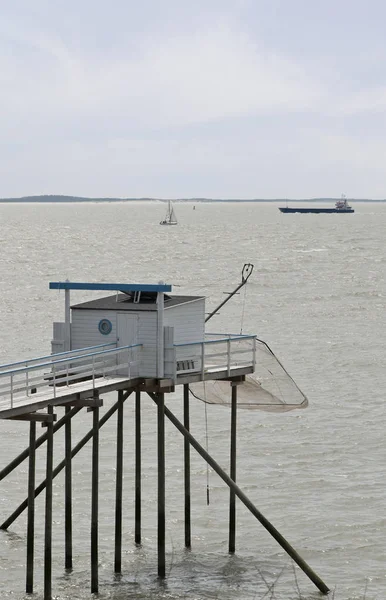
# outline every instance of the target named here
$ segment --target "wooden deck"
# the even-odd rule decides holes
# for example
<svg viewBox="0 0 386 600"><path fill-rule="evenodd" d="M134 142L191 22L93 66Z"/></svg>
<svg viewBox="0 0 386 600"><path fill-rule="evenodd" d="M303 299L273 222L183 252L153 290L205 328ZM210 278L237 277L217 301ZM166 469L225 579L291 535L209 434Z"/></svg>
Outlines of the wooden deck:
<svg viewBox="0 0 386 600"><path fill-rule="evenodd" d="M108 392L134 389L139 386L145 391L160 391L169 392L174 391L175 385L181 385L204 380L229 379L241 377L254 371L252 366L240 366L232 369L227 369L214 367L206 369L203 380L202 372L183 374L178 376L175 383L170 379L156 379L117 377L101 377L91 380L74 383L67 386L56 387L55 392L51 389L26 396L19 396L14 399L11 408L9 400L0 400L0 419L15 418L44 409L48 406L62 406L68 404L72 404L78 400L88 399Z"/></svg>

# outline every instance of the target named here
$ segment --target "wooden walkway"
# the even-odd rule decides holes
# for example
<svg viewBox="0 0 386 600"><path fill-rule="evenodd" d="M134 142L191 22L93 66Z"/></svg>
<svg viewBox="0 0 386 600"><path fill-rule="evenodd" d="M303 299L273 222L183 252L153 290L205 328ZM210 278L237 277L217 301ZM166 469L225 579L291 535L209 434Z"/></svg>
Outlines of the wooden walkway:
<svg viewBox="0 0 386 600"><path fill-rule="evenodd" d="M157 380L153 379L118 377L100 377L90 380L74 383L55 388L55 393L49 387L35 394L24 395L14 398L10 408L10 400L0 399L0 419L14 418L44 409L50 406L60 406L72 404L76 401L97 397L104 393L116 391L133 389L140 384L144 391L173 391L175 385L182 385L203 380L201 372L187 374L182 374L177 377L176 383L169 379ZM209 380L235 378L243 376L254 371L252 366L244 365L230 370L216 367L206 368L204 379Z"/></svg>
<svg viewBox="0 0 386 600"><path fill-rule="evenodd" d="M57 387L53 396L53 390L47 390L26 396L22 396L14 398L11 408L9 400L0 400L0 419L5 419L19 416L47 408L47 406L54 406L70 404L77 400L82 400L94 397L104 393L130 388L133 386L134 380L125 378L115 377L99 377L94 382L90 380L71 384L67 386Z"/></svg>

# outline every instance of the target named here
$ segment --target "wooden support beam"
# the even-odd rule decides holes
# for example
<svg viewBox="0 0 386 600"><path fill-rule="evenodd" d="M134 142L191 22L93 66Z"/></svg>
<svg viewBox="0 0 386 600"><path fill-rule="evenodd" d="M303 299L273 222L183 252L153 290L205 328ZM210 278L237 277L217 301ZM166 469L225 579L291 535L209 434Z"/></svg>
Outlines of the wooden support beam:
<svg viewBox="0 0 386 600"><path fill-rule="evenodd" d="M98 594L98 516L99 472L99 408L97 407L93 409L92 448L92 478L91 501L91 593Z"/></svg>
<svg viewBox="0 0 386 600"><path fill-rule="evenodd" d="M237 383L233 383L231 386L231 430L230 453L230 476L233 481L236 482L236 453L237 419ZM229 519L229 553L235 553L235 548L236 517L236 498L235 491L230 488Z"/></svg>
<svg viewBox="0 0 386 600"><path fill-rule="evenodd" d="M232 367L229 375L227 369L217 370L210 370L205 372L203 377L202 372L184 373L180 375L177 374L177 385L196 382L214 380L227 380L244 375L249 374L254 372L254 366L240 366L238 367Z"/></svg>
<svg viewBox="0 0 386 600"><path fill-rule="evenodd" d="M123 392L119 390L118 395L117 426L117 439L116 462L116 489L115 512L115 548L114 569L115 573L121 573L122 551L122 497L123 475Z"/></svg>
<svg viewBox="0 0 386 600"><path fill-rule="evenodd" d="M68 419L65 425L65 570L72 570L72 459L71 455L72 449L72 426L71 419ZM71 413L71 406L66 406L65 411L67 416Z"/></svg>
<svg viewBox="0 0 386 600"><path fill-rule="evenodd" d="M70 406L82 408L86 407L87 408L102 407L103 405L103 399L96 397L95 398L91 397L92 398L80 398L73 400L69 402L63 402L63 404L58 405L61 406L66 406L64 407Z"/></svg>
<svg viewBox="0 0 386 600"><path fill-rule="evenodd" d="M170 393L175 391L175 385L173 379L146 379L141 382L141 390L145 392L158 393Z"/></svg>
<svg viewBox="0 0 386 600"><path fill-rule="evenodd" d="M122 389L123 394L122 398L124 402L133 392L134 391L134 387L133 389L123 390Z"/></svg>
<svg viewBox="0 0 386 600"><path fill-rule="evenodd" d="M165 425L164 402L164 393L156 393L157 403L157 444L158 466L158 518L157 537L158 559L158 576L164 579L166 575L165 552Z"/></svg>
<svg viewBox="0 0 386 600"><path fill-rule="evenodd" d="M163 413L188 440L193 447L209 465L223 480L229 488L233 489L236 495L252 514L265 528L269 532L285 551L297 564L323 594L328 594L329 588L302 558L283 536L279 532L261 513L238 486L201 445L166 406L162 402L163 406ZM159 400L158 395L150 394L149 395L159 407Z"/></svg>
<svg viewBox="0 0 386 600"><path fill-rule="evenodd" d="M28 483L28 505L27 528L27 550L26 573L26 593L33 593L34 571L34 530L35 508L35 497L34 493L35 487L35 460L36 438L36 422L31 420L30 425L29 448L29 460Z"/></svg>
<svg viewBox="0 0 386 600"><path fill-rule="evenodd" d="M26 414L12 417L8 420L29 421L40 422L44 423L53 422L57 420L57 414L41 413L30 413Z"/></svg>
<svg viewBox="0 0 386 600"><path fill-rule="evenodd" d="M51 600L52 596L52 525L53 471L53 422L47 422L47 440L46 471L46 488L45 511L45 528L44 551L44 600ZM52 413L54 408L50 406L48 408L48 412Z"/></svg>
<svg viewBox="0 0 386 600"><path fill-rule="evenodd" d="M98 390L94 390L94 396L83 400L87 400L87 412L93 412L97 407L98 409L103 405L103 401L99 396L99 392Z"/></svg>
<svg viewBox="0 0 386 600"><path fill-rule="evenodd" d="M190 477L190 445L188 440L184 437L184 494L185 500L184 504L185 524L185 547L191 549L191 500ZM190 428L189 391L189 385L184 383L183 390L184 422L184 426L189 432Z"/></svg>
<svg viewBox="0 0 386 600"><path fill-rule="evenodd" d="M141 542L141 392L140 388L136 388L135 405L135 543L139 545Z"/></svg>
<svg viewBox="0 0 386 600"><path fill-rule="evenodd" d="M5 477L24 461L29 455L29 448L27 448L21 453L6 466L0 473L0 481ZM54 433L60 429L65 423L81 410L80 408L73 408L70 412L61 418L54 426ZM40 446L46 441L47 437L47 433L46 432L36 440L35 447L36 449Z"/></svg>
<svg viewBox="0 0 386 600"><path fill-rule="evenodd" d="M13 513L0 525L0 529L8 529L9 527L16 519L27 507L28 503L28 499L25 499ZM91 429L80 441L73 449L71 452L71 459L75 456L93 436L93 429ZM105 424L118 408L118 403L117 403L111 407L99 421L99 429ZM65 460L61 461L53 471L53 478L55 478L62 470L65 466ZM46 479L35 489L35 498L46 488ZM124 400L131 394L128 394Z"/></svg>
<svg viewBox="0 0 386 600"><path fill-rule="evenodd" d="M229 381L236 384L242 383L245 381L246 377L245 375L238 375L240 376L227 377L223 380Z"/></svg>

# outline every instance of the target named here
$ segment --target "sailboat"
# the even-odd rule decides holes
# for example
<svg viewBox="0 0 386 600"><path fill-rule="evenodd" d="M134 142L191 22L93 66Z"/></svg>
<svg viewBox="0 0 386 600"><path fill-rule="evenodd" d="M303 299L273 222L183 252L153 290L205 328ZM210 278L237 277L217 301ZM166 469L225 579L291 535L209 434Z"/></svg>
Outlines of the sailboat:
<svg viewBox="0 0 386 600"><path fill-rule="evenodd" d="M165 218L161 221L160 222L161 225L177 225L177 221L173 206L171 201L169 199L168 203L168 207L167 212Z"/></svg>

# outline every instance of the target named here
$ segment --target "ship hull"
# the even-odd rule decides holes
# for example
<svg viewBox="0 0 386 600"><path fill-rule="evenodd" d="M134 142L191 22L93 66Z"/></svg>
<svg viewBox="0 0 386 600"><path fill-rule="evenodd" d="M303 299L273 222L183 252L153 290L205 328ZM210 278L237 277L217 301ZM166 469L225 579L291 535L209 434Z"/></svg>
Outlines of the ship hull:
<svg viewBox="0 0 386 600"><path fill-rule="evenodd" d="M354 213L354 209L350 208L341 209L331 208L297 208L283 207L279 207L279 210L283 213L287 213L320 214L343 213Z"/></svg>

